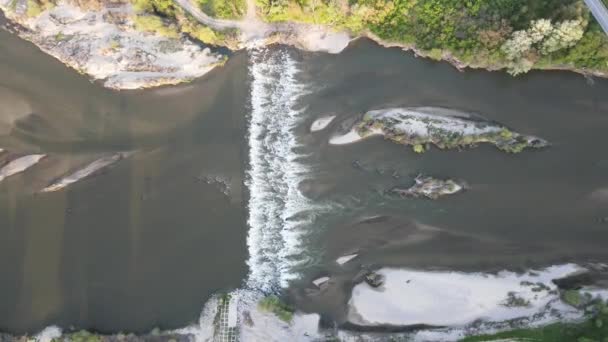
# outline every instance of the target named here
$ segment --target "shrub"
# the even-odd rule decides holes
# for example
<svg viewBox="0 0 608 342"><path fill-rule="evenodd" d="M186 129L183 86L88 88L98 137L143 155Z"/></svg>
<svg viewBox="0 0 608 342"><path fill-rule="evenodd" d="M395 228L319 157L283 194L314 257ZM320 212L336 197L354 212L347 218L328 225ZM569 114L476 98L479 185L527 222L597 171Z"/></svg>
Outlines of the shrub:
<svg viewBox="0 0 608 342"><path fill-rule="evenodd" d="M160 17L152 15L136 15L134 19L135 23L135 27L137 30L156 33L163 36L175 38L179 36L178 32L175 27L171 26L167 26Z"/></svg>
<svg viewBox="0 0 608 342"><path fill-rule="evenodd" d="M292 307L283 302L276 296L270 296L261 300L258 304L259 309L263 311L270 312L276 315L280 319L286 322L290 322L292 320L294 311Z"/></svg>
<svg viewBox="0 0 608 342"><path fill-rule="evenodd" d="M412 146L414 153L418 153L420 154L425 152L425 148L424 145L420 144L416 144Z"/></svg>
<svg viewBox="0 0 608 342"><path fill-rule="evenodd" d="M42 7L37 1L33 0L27 0L27 10L26 15L29 17L35 17L41 14L44 9Z"/></svg>

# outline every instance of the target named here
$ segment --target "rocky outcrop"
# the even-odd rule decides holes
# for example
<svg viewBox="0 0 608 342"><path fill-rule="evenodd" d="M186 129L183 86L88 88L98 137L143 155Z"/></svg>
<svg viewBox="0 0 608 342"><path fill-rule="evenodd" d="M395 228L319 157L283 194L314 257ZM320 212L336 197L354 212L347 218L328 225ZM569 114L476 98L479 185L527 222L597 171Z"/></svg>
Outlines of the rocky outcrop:
<svg viewBox="0 0 608 342"><path fill-rule="evenodd" d="M26 12L28 4L27 0L0 0L0 7L9 19L22 25L13 27L13 31L23 38L32 42L45 52L55 57L63 63L96 80L102 80L105 87L116 89L133 89L185 82L201 76L224 62L227 57L200 46L183 37L165 37L155 33L142 32L135 29L132 6L128 3L117 2L97 10L87 10L66 1L59 1L56 6L45 10L36 16L29 17Z"/></svg>
<svg viewBox="0 0 608 342"><path fill-rule="evenodd" d="M388 191L389 193L398 195L402 197L412 197L416 198L421 197L425 197L434 200L444 196L455 194L464 190L466 186L461 182L450 179L442 180L422 175L418 175L415 179L415 184L409 188L395 187Z"/></svg>

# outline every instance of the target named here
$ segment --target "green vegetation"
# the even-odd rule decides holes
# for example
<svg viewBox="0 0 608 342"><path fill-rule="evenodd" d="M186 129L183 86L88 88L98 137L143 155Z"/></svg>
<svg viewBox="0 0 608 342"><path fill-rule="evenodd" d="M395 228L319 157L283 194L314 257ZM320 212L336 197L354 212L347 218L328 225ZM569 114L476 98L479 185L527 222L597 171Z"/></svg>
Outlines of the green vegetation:
<svg viewBox="0 0 608 342"><path fill-rule="evenodd" d="M175 26L170 24L166 24L160 17L151 15L137 15L134 17L135 25L136 29L141 31L157 33L157 34L168 37L175 38L179 36L179 34Z"/></svg>
<svg viewBox="0 0 608 342"><path fill-rule="evenodd" d="M246 9L246 4L245 0L197 0L197 2L203 11L207 14L213 17L229 19L233 19L242 17L245 13Z"/></svg>
<svg viewBox="0 0 608 342"><path fill-rule="evenodd" d="M35 17L42 13L43 11L51 8L55 6L54 2L50 0L27 0L27 8L26 15L29 17ZM16 2L15 0L12 4L11 2L11 7L16 7Z"/></svg>
<svg viewBox="0 0 608 342"><path fill-rule="evenodd" d="M59 340L62 341L69 341L67 340L74 342L99 342L103 341L101 335L92 334L92 333L83 330L73 333L69 334L66 336L61 336L63 337Z"/></svg>
<svg viewBox="0 0 608 342"><path fill-rule="evenodd" d="M143 12L156 15L167 18L174 18L177 10L172 0L132 0L133 5L135 10L139 12Z"/></svg>
<svg viewBox="0 0 608 342"><path fill-rule="evenodd" d="M576 290L566 290L561 295L561 299L567 304L576 308L580 308L584 307L589 304L592 300L588 293L584 294Z"/></svg>
<svg viewBox="0 0 608 342"><path fill-rule="evenodd" d="M276 315L280 319L286 322L290 322L293 317L294 309L290 306L282 301L276 296L268 296L260 301L258 304L259 309L263 311L270 312Z"/></svg>
<svg viewBox="0 0 608 342"><path fill-rule="evenodd" d="M605 303L599 302L592 308L591 312L583 322L575 323L557 323L539 328L529 329L519 329L500 333L492 335L485 335L465 338L460 342L475 342L505 340L509 339L515 341L542 342L604 342L608 341L608 309Z"/></svg>
<svg viewBox="0 0 608 342"><path fill-rule="evenodd" d="M131 0L136 13L134 20L136 29L147 32L153 32L168 37L175 38L179 37L180 32L186 33L191 37L207 44L214 45L221 45L235 48L237 44L237 32L233 30L218 31L202 25L193 18L187 14L179 7L174 4L172 0Z"/></svg>
<svg viewBox="0 0 608 342"><path fill-rule="evenodd" d="M340 29L347 29L355 33L369 32L384 40L414 46L433 59L454 57L467 65L492 68L508 68L512 74L524 73L532 68L571 67L608 71L608 39L590 15L582 0L470 0L464 1L440 0L256 0L266 21L291 21L324 24Z"/></svg>
<svg viewBox="0 0 608 342"><path fill-rule="evenodd" d="M202 10L207 14L213 17L224 18L237 18L242 16L245 12L246 5L245 0L196 0ZM160 16L166 18L175 18L181 14L181 9L171 0L131 0L136 11Z"/></svg>
<svg viewBox="0 0 608 342"><path fill-rule="evenodd" d="M401 129L395 127L402 122L390 117L381 118L375 118L365 115L360 123L357 124L354 128L360 136L364 137L376 131L380 131L385 138L399 144L411 146L416 153L422 153L429 149L431 144L440 149L455 149L469 147L473 147L480 143L490 143L494 145L503 152L512 153L519 153L528 148L542 148L548 146L548 142L532 136L527 136L516 133L504 128L497 130L491 130L487 132L474 134L468 134L448 128L441 127L445 123L433 119L422 117L418 118L414 116L402 118L402 120L410 120L425 125L428 131L428 135L423 135L409 134Z"/></svg>
<svg viewBox="0 0 608 342"><path fill-rule="evenodd" d="M424 145L420 144L416 144L412 146L414 153L424 153L425 151L426 150Z"/></svg>

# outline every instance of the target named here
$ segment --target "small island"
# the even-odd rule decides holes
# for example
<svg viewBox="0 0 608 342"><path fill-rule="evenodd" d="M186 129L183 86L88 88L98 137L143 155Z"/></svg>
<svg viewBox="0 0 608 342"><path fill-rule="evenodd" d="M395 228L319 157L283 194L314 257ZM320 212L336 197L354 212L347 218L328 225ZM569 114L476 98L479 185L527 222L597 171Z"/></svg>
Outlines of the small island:
<svg viewBox="0 0 608 342"><path fill-rule="evenodd" d="M416 198L423 197L430 199L435 200L441 197L458 193L465 189L465 185L461 182L450 179L444 180L422 175L418 175L414 180L415 184L409 188L395 187L389 190L388 192L402 197L412 197Z"/></svg>
<svg viewBox="0 0 608 342"><path fill-rule="evenodd" d="M511 153L518 153L527 148L541 148L550 145L547 141L534 136L519 134L500 124L478 117L453 111L446 112L439 108L423 107L425 108L393 108L368 111L349 133L331 139L330 144L338 145L355 142L370 136L381 135L387 139L399 144L411 146L415 153L423 153L433 145L441 149L451 149L473 147L481 143L487 143L495 145L501 151Z"/></svg>

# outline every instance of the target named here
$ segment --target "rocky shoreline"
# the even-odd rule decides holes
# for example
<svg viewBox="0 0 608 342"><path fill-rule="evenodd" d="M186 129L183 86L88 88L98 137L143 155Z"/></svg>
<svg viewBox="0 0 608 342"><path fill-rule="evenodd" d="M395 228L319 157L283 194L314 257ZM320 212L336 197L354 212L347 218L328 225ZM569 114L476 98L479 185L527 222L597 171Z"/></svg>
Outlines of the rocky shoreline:
<svg viewBox="0 0 608 342"><path fill-rule="evenodd" d="M60 1L53 7L45 9L34 16L28 13L28 0L0 0L0 9L10 21L4 28L33 43L46 53L79 72L102 82L105 87L116 90L148 88L191 81L204 75L228 59L227 51L276 44L290 45L302 50L339 53L354 40L362 38L370 39L385 47L412 51L416 56L446 61L462 72L467 68L495 71L505 69L505 65L488 65L465 63L445 50L439 58L410 44L404 44L386 41L369 32L364 32L354 37L350 33L335 30L328 26L291 23L265 23L256 19L236 23L240 38L238 43L230 43L227 50L222 51L199 41L187 34L177 34L173 36L165 36L156 32L144 32L138 29L132 5L124 0L107 0L101 9L82 8L77 4L67 0ZM595 70L580 69L569 66L550 66L544 70L568 70L588 76L608 77L608 73Z"/></svg>
<svg viewBox="0 0 608 342"><path fill-rule="evenodd" d="M81 73L102 81L105 87L113 89L137 89L186 82L201 76L225 62L226 56L207 47L203 47L186 38L163 37L157 34L138 31L132 18L132 5L121 2L113 3L99 10L88 10L71 3L63 1L33 17L27 15L27 0L0 0L0 8L13 25L5 25L6 28L38 46L41 50Z"/></svg>
<svg viewBox="0 0 608 342"><path fill-rule="evenodd" d="M417 153L422 153L428 150L433 146L443 150L467 148L476 146L482 143L492 144L501 151L509 153L519 153L526 149L537 149L549 146L548 142L538 137L517 133L503 125L488 120L483 118L448 109L429 107L420 107L416 108L390 108L369 111L356 123L348 133L331 138L329 143L333 145L340 145L353 143L368 137L379 135L386 139L398 144L409 146Z"/></svg>

